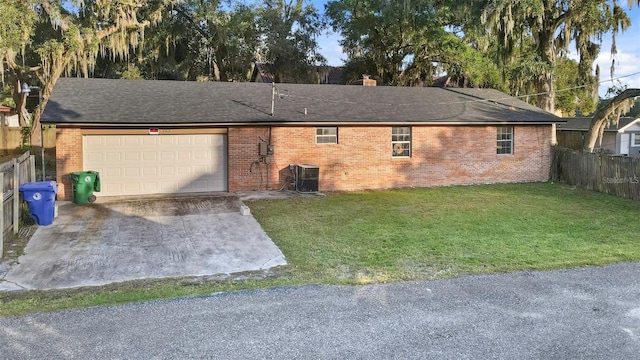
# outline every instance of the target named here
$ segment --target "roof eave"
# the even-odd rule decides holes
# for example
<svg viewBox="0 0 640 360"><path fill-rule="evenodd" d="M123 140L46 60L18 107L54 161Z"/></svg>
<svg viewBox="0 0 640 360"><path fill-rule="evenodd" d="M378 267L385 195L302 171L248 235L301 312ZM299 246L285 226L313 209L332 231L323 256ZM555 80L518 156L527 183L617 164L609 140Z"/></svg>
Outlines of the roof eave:
<svg viewBox="0 0 640 360"><path fill-rule="evenodd" d="M499 121L479 122L449 121L445 122L431 121L399 121L395 122L383 121L379 122L371 121L353 121L341 122L337 121L315 122L270 121L250 122L219 122L197 123L94 123L76 122L72 123L64 122L52 122L47 121L41 123L55 125L58 127L116 127L129 128L152 127L208 127L251 126L483 126L514 125L553 125L556 121Z"/></svg>
<svg viewBox="0 0 640 360"><path fill-rule="evenodd" d="M619 133L623 133L629 128L635 124L639 122L640 122L640 118L638 118L632 121L628 124L618 130Z"/></svg>

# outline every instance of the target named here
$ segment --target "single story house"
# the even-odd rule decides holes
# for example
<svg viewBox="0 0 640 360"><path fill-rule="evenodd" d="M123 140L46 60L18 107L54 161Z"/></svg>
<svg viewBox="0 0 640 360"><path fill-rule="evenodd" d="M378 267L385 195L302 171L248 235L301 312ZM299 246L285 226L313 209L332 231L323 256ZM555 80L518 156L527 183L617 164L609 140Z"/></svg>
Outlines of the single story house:
<svg viewBox="0 0 640 360"><path fill-rule="evenodd" d="M622 155L640 157L640 119L628 117L621 117L618 123L608 125L604 130L601 144L596 144L595 150L606 153L617 155ZM579 117L577 118L565 118L566 122L557 124L557 137L559 146L575 149L583 149L586 142L588 132L592 118Z"/></svg>
<svg viewBox="0 0 640 360"><path fill-rule="evenodd" d="M318 168L315 178L319 191L354 190L536 181L548 181L550 162L550 147L559 118L496 90L472 89L285 84L159 81L61 78L57 83L42 117L43 124L56 124L56 159L59 199L70 199L72 188L69 173L91 169L100 173L102 187L101 196L112 196L167 193L280 189L299 181L297 164L312 164Z"/></svg>

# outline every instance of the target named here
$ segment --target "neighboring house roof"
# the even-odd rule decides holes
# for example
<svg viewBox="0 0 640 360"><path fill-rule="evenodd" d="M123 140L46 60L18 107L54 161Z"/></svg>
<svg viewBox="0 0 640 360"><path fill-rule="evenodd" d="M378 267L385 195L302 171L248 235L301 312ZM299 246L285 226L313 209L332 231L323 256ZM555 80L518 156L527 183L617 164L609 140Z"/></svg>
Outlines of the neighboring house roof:
<svg viewBox="0 0 640 360"><path fill-rule="evenodd" d="M589 131L590 125L592 118L590 117L577 117L575 118L564 118L566 122L557 126L557 130L566 131ZM637 119L629 117L620 117L618 124L609 124L605 129L605 131L610 132L608 131L615 132L628 125Z"/></svg>
<svg viewBox="0 0 640 360"><path fill-rule="evenodd" d="M255 63L253 72L251 78L251 82L268 83L273 83L275 78L273 74L267 69L267 65L263 63Z"/></svg>
<svg viewBox="0 0 640 360"><path fill-rule="evenodd" d="M445 76L433 77L433 81L432 86L437 87L448 87L451 85L450 82L450 77L447 75L443 75Z"/></svg>
<svg viewBox="0 0 640 360"><path fill-rule="evenodd" d="M0 113L10 113L12 109L8 107L0 105Z"/></svg>
<svg viewBox="0 0 640 360"><path fill-rule="evenodd" d="M638 126L636 125L640 123L640 118L635 118L637 119L634 119L627 124L619 128L618 132L622 133L628 130L632 131L637 130Z"/></svg>
<svg viewBox="0 0 640 360"><path fill-rule="evenodd" d="M58 124L131 126L140 125L194 125L293 124L335 124L339 125L360 124L547 124L563 120L536 107L497 91L486 89L458 89L423 87L376 87L329 85L276 84L275 113L271 117L272 85L258 83L203 82L59 78L42 116L41 122Z"/></svg>
<svg viewBox="0 0 640 360"><path fill-rule="evenodd" d="M342 67L324 66L317 66L316 70L320 84L332 84L336 85L343 84L343 72L344 72Z"/></svg>

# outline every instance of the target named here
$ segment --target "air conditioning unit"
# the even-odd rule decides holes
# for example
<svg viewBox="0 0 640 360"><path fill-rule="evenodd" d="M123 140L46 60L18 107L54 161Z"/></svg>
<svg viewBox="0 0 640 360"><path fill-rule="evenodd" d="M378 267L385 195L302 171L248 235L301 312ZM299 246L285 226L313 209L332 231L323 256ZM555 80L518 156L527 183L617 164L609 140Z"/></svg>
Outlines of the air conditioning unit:
<svg viewBox="0 0 640 360"><path fill-rule="evenodd" d="M298 192L302 192L306 193L311 192L318 192L319 174L319 168L317 165L301 164L297 164L296 167L296 189Z"/></svg>

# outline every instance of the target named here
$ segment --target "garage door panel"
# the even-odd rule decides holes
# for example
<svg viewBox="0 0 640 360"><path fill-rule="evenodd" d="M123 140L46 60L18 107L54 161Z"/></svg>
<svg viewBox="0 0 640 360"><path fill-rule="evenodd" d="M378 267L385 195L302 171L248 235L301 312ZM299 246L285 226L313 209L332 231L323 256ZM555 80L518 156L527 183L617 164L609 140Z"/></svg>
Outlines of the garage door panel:
<svg viewBox="0 0 640 360"><path fill-rule="evenodd" d="M141 169L139 168L126 167L128 168L124 168L123 175L124 178L137 178L141 176Z"/></svg>
<svg viewBox="0 0 640 360"><path fill-rule="evenodd" d="M157 177L158 175L158 173L157 168L151 168L147 167L142 169L142 176L147 177Z"/></svg>
<svg viewBox="0 0 640 360"><path fill-rule="evenodd" d="M169 136L156 136L156 143L160 145L176 145L177 142L175 137Z"/></svg>
<svg viewBox="0 0 640 360"><path fill-rule="evenodd" d="M178 160L182 162L190 161L192 158L191 153L189 152L178 152L176 155L176 160Z"/></svg>
<svg viewBox="0 0 640 360"><path fill-rule="evenodd" d="M106 152L108 153L99 154L99 161L112 162L121 162L126 156L126 154L110 152Z"/></svg>
<svg viewBox="0 0 640 360"><path fill-rule="evenodd" d="M115 168L108 168L101 171L100 170L100 175L101 179L104 178L117 177L121 177L122 175L123 169ZM106 186L104 185L104 183L102 187Z"/></svg>
<svg viewBox="0 0 640 360"><path fill-rule="evenodd" d="M139 161L140 159L140 154L136 152L126 152L122 155L124 155L124 161ZM113 154L116 155L119 157L122 154L118 153ZM118 160L120 159L113 158L113 160Z"/></svg>
<svg viewBox="0 0 640 360"><path fill-rule="evenodd" d="M194 142L197 145L211 145L212 143L211 138L196 138Z"/></svg>
<svg viewBox="0 0 640 360"><path fill-rule="evenodd" d="M94 137L86 138L85 136L85 145L93 146L96 145L106 145L103 143L105 139L104 139L100 137Z"/></svg>
<svg viewBox="0 0 640 360"><path fill-rule="evenodd" d="M171 176L175 176L176 174L175 169L172 167L161 167L160 170L160 176L168 177Z"/></svg>
<svg viewBox="0 0 640 360"><path fill-rule="evenodd" d="M200 151L196 151L193 155L193 159L197 161L207 161L211 160L211 153L205 153Z"/></svg>
<svg viewBox="0 0 640 360"><path fill-rule="evenodd" d="M145 161L154 161L158 160L158 155L156 152L146 151L142 153L142 160Z"/></svg>
<svg viewBox="0 0 640 360"><path fill-rule="evenodd" d="M104 154L101 154L94 153L86 155L88 156L88 160L94 163L99 163L104 161Z"/></svg>
<svg viewBox="0 0 640 360"><path fill-rule="evenodd" d="M124 192L131 194L136 194L141 193L141 184L129 183L128 184L124 184L123 188L122 186Z"/></svg>
<svg viewBox="0 0 640 360"><path fill-rule="evenodd" d="M102 186L101 195L122 195L191 192L226 191L226 134L196 134L192 135L84 135L84 169L100 171ZM120 144L115 147L110 144Z"/></svg>
<svg viewBox="0 0 640 360"><path fill-rule="evenodd" d="M176 155L174 152L170 152L164 151L160 153L160 160L163 161L172 161L176 159Z"/></svg>
<svg viewBox="0 0 640 360"><path fill-rule="evenodd" d="M157 183L148 183L142 184L140 185L142 192L147 193L160 193L162 188L170 188L171 183L169 182L159 182Z"/></svg>
<svg viewBox="0 0 640 360"><path fill-rule="evenodd" d="M121 139L117 137L105 137L107 138L103 138L100 142L101 145L112 146L122 146L123 144L123 139Z"/></svg>
<svg viewBox="0 0 640 360"><path fill-rule="evenodd" d="M154 146L158 145L158 138L161 136L137 136L137 140L140 146Z"/></svg>
<svg viewBox="0 0 640 360"><path fill-rule="evenodd" d="M181 166L183 167L178 167L174 170L176 170L176 175L185 177L186 176L191 176L193 172L191 167L187 166Z"/></svg>

